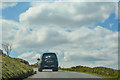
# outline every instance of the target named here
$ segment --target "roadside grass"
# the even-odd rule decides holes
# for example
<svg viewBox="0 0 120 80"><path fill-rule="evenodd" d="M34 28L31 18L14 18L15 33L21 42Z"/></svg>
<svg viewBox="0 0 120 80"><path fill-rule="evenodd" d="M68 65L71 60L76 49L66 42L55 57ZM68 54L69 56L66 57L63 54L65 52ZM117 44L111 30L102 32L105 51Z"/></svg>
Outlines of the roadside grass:
<svg viewBox="0 0 120 80"><path fill-rule="evenodd" d="M28 77L29 76L34 74L33 68L27 64L23 63L25 61L24 59L22 63L21 60L22 62L22 59L14 58L9 57L5 55L2 55L2 80L14 79L14 78L18 80L21 80Z"/></svg>
<svg viewBox="0 0 120 80"><path fill-rule="evenodd" d="M111 69L113 68L101 67L96 67L92 68L84 66L75 66L77 67L65 68L58 68L61 70L68 71L81 72L92 74L100 76L104 78L118 78L119 73L120 71L119 70Z"/></svg>
<svg viewBox="0 0 120 80"><path fill-rule="evenodd" d="M29 65L33 68L38 68L38 66L33 66Z"/></svg>

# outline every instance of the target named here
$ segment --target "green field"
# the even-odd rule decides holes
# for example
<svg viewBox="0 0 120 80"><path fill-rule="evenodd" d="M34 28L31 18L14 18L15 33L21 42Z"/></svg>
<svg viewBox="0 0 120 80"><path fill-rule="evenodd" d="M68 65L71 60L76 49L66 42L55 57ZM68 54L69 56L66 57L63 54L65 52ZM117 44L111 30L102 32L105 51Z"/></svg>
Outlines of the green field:
<svg viewBox="0 0 120 80"><path fill-rule="evenodd" d="M33 68L30 66L29 67L29 63L27 61L20 59L16 58L12 58L5 55L2 55L2 79L6 79L4 80L8 79L7 80L10 78L11 79L12 78L16 78L18 80L19 79L20 80L28 77L29 76L34 74Z"/></svg>
<svg viewBox="0 0 120 80"><path fill-rule="evenodd" d="M96 67L92 68L84 66L75 66L77 67L65 68L60 68L60 70L68 71L81 72L88 73L96 75L101 76L105 78L118 78L118 74L119 74L118 70L112 69L113 68L101 67Z"/></svg>

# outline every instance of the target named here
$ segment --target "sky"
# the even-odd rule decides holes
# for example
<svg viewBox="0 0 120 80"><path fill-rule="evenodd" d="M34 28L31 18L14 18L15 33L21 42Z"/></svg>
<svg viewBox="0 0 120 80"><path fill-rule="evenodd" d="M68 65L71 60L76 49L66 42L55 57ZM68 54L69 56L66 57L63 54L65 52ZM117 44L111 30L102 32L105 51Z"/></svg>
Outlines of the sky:
<svg viewBox="0 0 120 80"><path fill-rule="evenodd" d="M2 35L2 42L8 42L12 43L13 47L13 49L10 55L12 57L21 58L27 60L31 64L35 63L37 62L37 58L41 56L42 53L47 52L54 52L57 54L59 62L59 66L64 67L70 67L78 65L80 65L92 67L101 66L113 68L117 69L118 67L118 13L118 6L117 2L37 2L31 1L33 2L2 2L2 7L0 7L1 12L2 10L2 14L0 17L0 23L2 26L2 32L0 35Z"/></svg>

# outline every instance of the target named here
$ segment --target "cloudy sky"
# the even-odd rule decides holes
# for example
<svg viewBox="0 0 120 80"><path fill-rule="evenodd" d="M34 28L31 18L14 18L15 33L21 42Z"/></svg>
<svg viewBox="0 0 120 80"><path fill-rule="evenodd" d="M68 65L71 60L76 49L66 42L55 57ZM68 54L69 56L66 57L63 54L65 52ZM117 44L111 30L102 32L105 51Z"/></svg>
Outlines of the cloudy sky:
<svg viewBox="0 0 120 80"><path fill-rule="evenodd" d="M91 67L100 66L110 67L113 68L117 69L118 67L118 13L118 6L117 2L3 2L1 7L0 8L2 10L2 14L0 17L0 23L2 26L2 41L5 42L11 42L13 45L13 50L10 56L24 59L30 62L31 64L37 62L36 58L40 57L41 54L45 52L54 52L58 55L59 65L62 67L69 67L77 65L83 65Z"/></svg>

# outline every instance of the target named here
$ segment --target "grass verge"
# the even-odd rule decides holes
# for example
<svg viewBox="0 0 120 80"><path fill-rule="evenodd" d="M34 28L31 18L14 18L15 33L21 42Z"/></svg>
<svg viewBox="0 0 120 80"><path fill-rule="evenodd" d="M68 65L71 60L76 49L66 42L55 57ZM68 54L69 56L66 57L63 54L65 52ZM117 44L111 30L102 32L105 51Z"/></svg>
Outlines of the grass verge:
<svg viewBox="0 0 120 80"><path fill-rule="evenodd" d="M9 57L5 55L2 55L2 80L14 79L21 80L28 77L29 76L33 75L34 73L33 68L27 64L23 63L24 62L26 61L24 59L22 62L22 59L14 58Z"/></svg>
<svg viewBox="0 0 120 80"><path fill-rule="evenodd" d="M75 66L77 67L65 68L60 68L60 70L68 71L81 72L92 74L100 76L104 78L117 78L120 76L118 76L120 71L119 70L111 69L113 68L101 67L96 67L92 68L84 66Z"/></svg>

